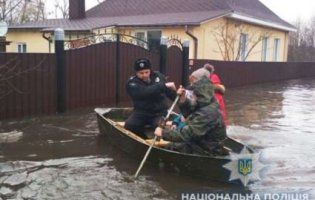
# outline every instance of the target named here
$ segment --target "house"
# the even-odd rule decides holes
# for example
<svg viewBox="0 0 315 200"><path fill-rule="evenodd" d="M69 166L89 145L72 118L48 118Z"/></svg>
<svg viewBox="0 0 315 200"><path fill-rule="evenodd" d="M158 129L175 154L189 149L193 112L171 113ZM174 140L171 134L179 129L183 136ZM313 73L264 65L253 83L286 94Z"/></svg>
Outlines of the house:
<svg viewBox="0 0 315 200"><path fill-rule="evenodd" d="M161 36L170 37L175 36L181 39L190 41L190 48L189 57L197 59L229 60L246 61L287 61L287 56L290 31L295 31L294 27L280 18L258 0L144 0L107 0L85 12L85 0L70 0L69 19L49 19L44 21L14 25L10 25L6 40L11 42L7 48L7 52L53 52L53 30L59 27L64 29L66 33L66 39L72 40L93 34L100 34L109 30L115 32L130 35L153 43L160 40Z"/></svg>

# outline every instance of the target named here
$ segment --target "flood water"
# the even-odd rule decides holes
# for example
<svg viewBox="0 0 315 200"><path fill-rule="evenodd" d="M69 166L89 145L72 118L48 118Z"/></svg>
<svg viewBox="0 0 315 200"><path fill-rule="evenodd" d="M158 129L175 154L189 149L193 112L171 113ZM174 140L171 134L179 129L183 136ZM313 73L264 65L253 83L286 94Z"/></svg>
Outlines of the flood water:
<svg viewBox="0 0 315 200"><path fill-rule="evenodd" d="M240 186L209 181L186 177L157 170L149 166L145 166L139 179L134 182L127 178L134 174L139 164L118 149L110 145L99 133L95 115L92 108L67 113L63 115L26 119L19 121L0 121L0 199L163 199L176 199L182 192L198 190L214 191L237 190L242 190ZM260 181L255 182L249 185L249 189L254 192L303 192L310 193L315 199L315 79L305 79L227 89L226 103L229 119L228 135L252 147L261 154L262 161L267 166Z"/></svg>

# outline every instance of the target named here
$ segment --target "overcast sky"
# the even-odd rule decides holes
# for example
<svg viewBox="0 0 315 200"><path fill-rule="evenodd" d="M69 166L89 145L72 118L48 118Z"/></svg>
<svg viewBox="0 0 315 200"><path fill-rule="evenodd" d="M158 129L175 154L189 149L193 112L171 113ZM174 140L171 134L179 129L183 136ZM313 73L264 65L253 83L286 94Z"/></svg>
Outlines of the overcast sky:
<svg viewBox="0 0 315 200"><path fill-rule="evenodd" d="M301 18L303 21L308 20L313 16L315 16L315 0L259 0L263 3L270 9L283 19L289 22L295 22L297 18Z"/></svg>
<svg viewBox="0 0 315 200"><path fill-rule="evenodd" d="M303 21L309 20L314 14L315 16L315 0L259 0L263 3L274 12L283 19L289 22L293 22L297 20L296 19L300 17ZM97 0L86 0L86 8L88 9L96 5L97 4ZM50 10L53 10L54 8L55 1L48 1L47 5Z"/></svg>

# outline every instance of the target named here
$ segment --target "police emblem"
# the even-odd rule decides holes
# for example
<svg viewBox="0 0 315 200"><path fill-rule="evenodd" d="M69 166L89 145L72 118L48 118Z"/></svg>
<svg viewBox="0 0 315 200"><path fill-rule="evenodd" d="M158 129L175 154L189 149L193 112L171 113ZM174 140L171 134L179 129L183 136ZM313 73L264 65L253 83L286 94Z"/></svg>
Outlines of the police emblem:
<svg viewBox="0 0 315 200"><path fill-rule="evenodd" d="M252 171L252 159L238 159L238 172L243 175L245 176L249 175Z"/></svg>
<svg viewBox="0 0 315 200"><path fill-rule="evenodd" d="M156 83L160 82L160 78L158 76L155 80L155 82L158 82Z"/></svg>
<svg viewBox="0 0 315 200"><path fill-rule="evenodd" d="M248 149L244 147L242 151L239 154L235 153L231 153L230 156L230 162L229 162L223 166L223 167L231 172L230 175L230 181L239 179L242 183L246 187L250 181L259 180L260 180L260 173L259 173L264 167L264 165L260 162L259 161L260 154L253 153L248 150Z"/></svg>
<svg viewBox="0 0 315 200"><path fill-rule="evenodd" d="M139 64L140 68L142 68L146 65L143 63L141 63Z"/></svg>

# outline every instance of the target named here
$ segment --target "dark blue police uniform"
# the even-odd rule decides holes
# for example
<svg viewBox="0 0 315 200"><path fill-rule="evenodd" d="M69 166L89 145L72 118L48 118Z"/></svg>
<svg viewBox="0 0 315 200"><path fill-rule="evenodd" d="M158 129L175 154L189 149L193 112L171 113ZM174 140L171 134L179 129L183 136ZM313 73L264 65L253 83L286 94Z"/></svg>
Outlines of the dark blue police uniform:
<svg viewBox="0 0 315 200"><path fill-rule="evenodd" d="M147 136L144 132L144 127L148 125L152 127L152 128L156 128L162 117L167 112L168 106L167 102L167 98L174 100L176 97L176 92L166 87L165 84L166 80L164 75L158 72L151 71L150 81L146 82L142 80L136 76L130 78L126 85L126 89L132 100L134 109L133 113L128 118L125 123L125 128L137 134L142 137L146 138ZM141 65L136 62L135 66L135 70L138 71L137 69L150 69L152 65L147 66L146 63ZM149 62L147 59L142 62Z"/></svg>

